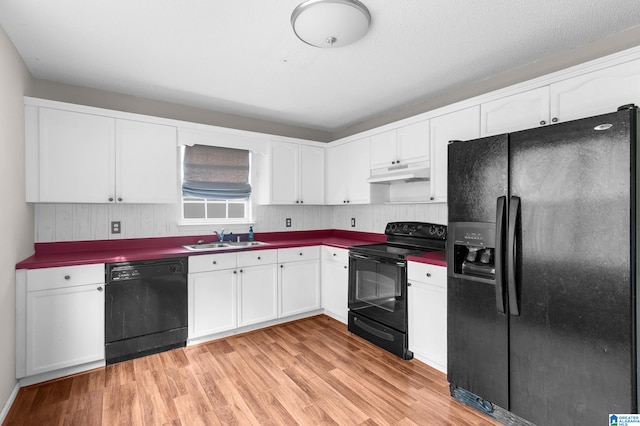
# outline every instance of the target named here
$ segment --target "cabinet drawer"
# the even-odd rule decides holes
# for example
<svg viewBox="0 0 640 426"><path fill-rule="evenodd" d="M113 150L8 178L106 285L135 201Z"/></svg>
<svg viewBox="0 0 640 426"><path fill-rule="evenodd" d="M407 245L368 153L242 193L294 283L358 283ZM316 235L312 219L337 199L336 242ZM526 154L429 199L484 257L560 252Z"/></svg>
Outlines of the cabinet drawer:
<svg viewBox="0 0 640 426"><path fill-rule="evenodd" d="M282 249L278 249L278 262L290 262L306 260L313 259L319 259L320 254L319 251L319 246L309 246L305 247L290 248Z"/></svg>
<svg viewBox="0 0 640 426"><path fill-rule="evenodd" d="M323 247L323 261L333 261L343 263L348 263L348 250L339 248L331 247Z"/></svg>
<svg viewBox="0 0 640 426"><path fill-rule="evenodd" d="M218 270L227 269L231 269L236 267L236 253L215 253L205 255L189 256L189 273L193 273Z"/></svg>
<svg viewBox="0 0 640 426"><path fill-rule="evenodd" d="M430 284L446 288L447 282L446 268L445 267L417 262L408 262L408 270L407 274L409 282L416 281Z"/></svg>
<svg viewBox="0 0 640 426"><path fill-rule="evenodd" d="M273 264L277 263L277 250L249 250L251 251L239 252L237 254L237 266L242 267L253 266L263 264Z"/></svg>
<svg viewBox="0 0 640 426"><path fill-rule="evenodd" d="M96 264L47 268L27 270L27 291L35 291L53 289L89 284L105 283L105 263L100 264Z"/></svg>

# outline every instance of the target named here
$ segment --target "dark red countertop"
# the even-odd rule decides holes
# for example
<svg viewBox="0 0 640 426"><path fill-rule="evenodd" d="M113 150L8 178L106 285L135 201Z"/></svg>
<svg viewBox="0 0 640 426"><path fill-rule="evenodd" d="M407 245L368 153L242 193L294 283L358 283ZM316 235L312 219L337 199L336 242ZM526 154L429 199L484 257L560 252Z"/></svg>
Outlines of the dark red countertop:
<svg viewBox="0 0 640 426"><path fill-rule="evenodd" d="M447 267L446 252L444 251L438 251L436 252L429 252L419 256L409 256L406 258L410 261L414 261L417 262L430 264L438 266L442 266Z"/></svg>
<svg viewBox="0 0 640 426"><path fill-rule="evenodd" d="M316 230L312 231L300 231L257 233L253 236L255 240L270 243L264 246L206 251L190 251L180 246L194 244L199 240L204 240L208 243L214 241L214 236L210 235L152 238L41 243L35 243L35 254L17 264L15 269L33 269L50 267L143 260L197 255L214 253L272 249L318 245L326 245L341 248L347 248L352 245L368 244L385 242L386 238L384 234L339 230Z"/></svg>

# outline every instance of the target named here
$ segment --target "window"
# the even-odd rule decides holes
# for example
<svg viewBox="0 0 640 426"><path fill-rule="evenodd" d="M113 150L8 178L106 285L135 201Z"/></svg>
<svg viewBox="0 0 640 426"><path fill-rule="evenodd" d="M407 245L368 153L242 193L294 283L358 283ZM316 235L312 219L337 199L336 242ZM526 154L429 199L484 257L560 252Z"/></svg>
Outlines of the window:
<svg viewBox="0 0 640 426"><path fill-rule="evenodd" d="M241 223L249 221L251 216L250 152L246 150L200 145L184 146L182 154L182 193L181 214L183 223L203 224L212 223Z"/></svg>

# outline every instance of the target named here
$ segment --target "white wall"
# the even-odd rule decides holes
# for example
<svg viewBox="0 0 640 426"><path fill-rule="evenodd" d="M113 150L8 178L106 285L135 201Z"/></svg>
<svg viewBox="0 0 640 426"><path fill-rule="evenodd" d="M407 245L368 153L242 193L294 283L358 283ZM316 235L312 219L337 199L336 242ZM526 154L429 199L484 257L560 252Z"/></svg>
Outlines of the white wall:
<svg viewBox="0 0 640 426"><path fill-rule="evenodd" d="M31 80L30 74L3 29L0 26L0 200L0 222L2 226L0 242L0 343L0 410L5 405L17 383L15 377L15 264L32 253L34 238L33 219L33 207L25 203L24 172L24 134L23 95L28 91Z"/></svg>
<svg viewBox="0 0 640 426"><path fill-rule="evenodd" d="M179 228L176 223L177 212L175 206L161 205L98 205L76 204L38 204L35 208L36 216L35 225L37 242L44 242L175 236L180 235L204 235L223 228L219 226L189 228L185 227ZM431 204L323 206L254 206L255 232L267 232L324 229L340 229L382 233L388 221L417 221L446 224L447 220L447 208L445 203ZM108 233L110 220L121 220L122 233L114 235ZM225 226L227 232L246 233L249 228L245 224L236 226ZM285 218L292 218L292 225L289 229L285 227ZM356 218L356 228L351 228L351 218Z"/></svg>

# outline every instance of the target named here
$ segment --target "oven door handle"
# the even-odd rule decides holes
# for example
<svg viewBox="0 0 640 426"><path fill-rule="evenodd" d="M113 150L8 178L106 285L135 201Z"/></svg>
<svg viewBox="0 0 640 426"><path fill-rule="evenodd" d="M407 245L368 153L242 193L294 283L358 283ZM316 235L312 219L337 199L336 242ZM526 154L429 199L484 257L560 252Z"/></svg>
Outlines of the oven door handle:
<svg viewBox="0 0 640 426"><path fill-rule="evenodd" d="M358 260L363 260L381 264L388 264L395 265L402 268L406 267L406 261L398 261L375 256L362 255L360 254L350 252L348 257Z"/></svg>

